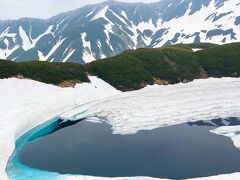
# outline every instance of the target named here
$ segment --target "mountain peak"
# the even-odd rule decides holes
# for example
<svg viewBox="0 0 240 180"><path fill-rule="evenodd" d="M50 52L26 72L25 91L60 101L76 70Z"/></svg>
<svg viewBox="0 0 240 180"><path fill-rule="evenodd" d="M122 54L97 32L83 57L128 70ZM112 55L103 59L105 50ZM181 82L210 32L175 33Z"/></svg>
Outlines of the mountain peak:
<svg viewBox="0 0 240 180"><path fill-rule="evenodd" d="M108 5L119 4L125 4L128 2L124 2L113 0L107 0L98 4Z"/></svg>

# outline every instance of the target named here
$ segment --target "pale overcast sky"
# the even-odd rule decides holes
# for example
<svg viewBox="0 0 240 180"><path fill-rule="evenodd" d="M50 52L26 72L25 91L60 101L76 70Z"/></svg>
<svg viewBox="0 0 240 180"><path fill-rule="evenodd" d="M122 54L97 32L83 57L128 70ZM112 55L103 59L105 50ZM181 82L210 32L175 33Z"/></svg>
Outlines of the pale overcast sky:
<svg viewBox="0 0 240 180"><path fill-rule="evenodd" d="M87 4L92 4L102 2L105 0L0 0L0 20L11 19L17 19L23 17L47 18L48 18L59 13L64 12L70 10L76 9ZM129 2L155 2L159 0L122 0L120 1Z"/></svg>

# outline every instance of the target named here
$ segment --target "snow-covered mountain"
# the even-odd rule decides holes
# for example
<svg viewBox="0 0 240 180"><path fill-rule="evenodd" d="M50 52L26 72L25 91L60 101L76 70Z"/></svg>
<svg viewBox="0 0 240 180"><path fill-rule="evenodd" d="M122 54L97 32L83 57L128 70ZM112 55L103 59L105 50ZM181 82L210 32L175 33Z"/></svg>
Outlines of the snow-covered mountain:
<svg viewBox="0 0 240 180"><path fill-rule="evenodd" d="M40 19L24 18L17 20L8 20L0 21L0 58L18 61L36 60L49 61L71 61L85 63L95 60L116 55L128 49L134 49L142 47L159 47L172 44L181 43L208 42L220 44L240 41L240 0L163 0L159 2L147 4L143 3L125 3L110 0L102 3L86 6L76 10L60 14L49 19L45 20Z"/></svg>

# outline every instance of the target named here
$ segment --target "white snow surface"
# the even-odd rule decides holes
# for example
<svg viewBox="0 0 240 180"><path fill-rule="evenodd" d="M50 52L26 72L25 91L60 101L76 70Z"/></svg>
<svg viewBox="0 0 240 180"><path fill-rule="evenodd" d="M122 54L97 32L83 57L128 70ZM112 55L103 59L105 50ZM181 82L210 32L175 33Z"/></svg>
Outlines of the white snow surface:
<svg viewBox="0 0 240 180"><path fill-rule="evenodd" d="M83 52L82 59L83 59L85 63L89 63L95 60L96 60L93 54L92 55L91 46L91 42L88 40L86 40L87 36L87 33L83 33L82 35L81 33L81 36L83 44L83 49L84 47Z"/></svg>
<svg viewBox="0 0 240 180"><path fill-rule="evenodd" d="M91 83L83 83L78 85L74 88L61 88L51 85L49 85L31 80L21 80L13 78L9 79L0 79L0 105L1 107L0 114L0 176L1 180L7 179L5 168L8 160L15 147L15 140L32 128L52 118L72 109L78 105L89 102L119 93L120 92L114 89L114 88L103 81L95 77L90 77Z"/></svg>
<svg viewBox="0 0 240 180"><path fill-rule="evenodd" d="M192 48L192 51L196 52L204 49L198 48Z"/></svg>
<svg viewBox="0 0 240 180"><path fill-rule="evenodd" d="M4 51L0 49L0 59L6 59L6 57Z"/></svg>
<svg viewBox="0 0 240 180"><path fill-rule="evenodd" d="M38 50L38 53L39 61L46 61L45 57L42 52Z"/></svg>
<svg viewBox="0 0 240 180"><path fill-rule="evenodd" d="M34 47L29 38L27 34L23 28L22 27L21 25L19 28L19 34L22 40L22 44L23 42L22 47L25 51L26 51Z"/></svg>
<svg viewBox="0 0 240 180"><path fill-rule="evenodd" d="M66 54L68 55L63 59L63 62L66 62L72 55L75 51L77 49L70 50L70 53Z"/></svg>
<svg viewBox="0 0 240 180"><path fill-rule="evenodd" d="M85 117L94 122L106 122L112 125L113 133L124 134L133 134L140 130L149 130L160 127L173 125L189 121L206 120L210 120L217 118L240 117L240 78L225 78L217 79L211 78L204 80L198 80L185 84L180 83L175 85L161 86L157 85L149 86L141 90L123 93L118 91L107 83L96 77L90 77L91 83L78 84L75 88L62 88L30 80L21 80L13 78L0 80L0 148L0 179L8 179L5 170L8 159L11 155L15 147L15 140L31 129L43 123L56 116L72 120ZM221 127L211 132L231 137L234 142L234 145L239 148L240 137L237 135L240 130L240 126L230 127ZM86 180L99 179L155 179L146 177L118 178L105 178L86 176L59 175L59 179L82 179ZM197 178L202 180L209 179L240 179L240 173L237 172L233 174L202 178Z"/></svg>
<svg viewBox="0 0 240 180"><path fill-rule="evenodd" d="M125 11L121 11L121 15L127 19L128 18L126 12Z"/></svg>
<svg viewBox="0 0 240 180"><path fill-rule="evenodd" d="M229 137L231 138L234 144L234 146L238 148L239 150L240 148L240 126L223 126L211 131L212 132L216 134L224 136Z"/></svg>
<svg viewBox="0 0 240 180"><path fill-rule="evenodd" d="M92 21L96 20L100 18L103 18L107 20L108 22L108 19L105 15L108 10L109 6L106 6L100 10L91 20Z"/></svg>

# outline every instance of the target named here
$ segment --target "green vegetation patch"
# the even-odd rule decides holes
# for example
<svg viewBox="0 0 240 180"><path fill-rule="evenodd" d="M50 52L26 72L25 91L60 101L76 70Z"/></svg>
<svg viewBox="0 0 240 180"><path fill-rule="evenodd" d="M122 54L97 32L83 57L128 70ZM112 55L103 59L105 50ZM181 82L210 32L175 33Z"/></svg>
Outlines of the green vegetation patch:
<svg viewBox="0 0 240 180"><path fill-rule="evenodd" d="M198 51L197 53L199 57L200 61L199 61L203 68L207 71L209 76L214 77L239 77L240 75L240 43L235 43L231 44L228 44L209 48L203 51Z"/></svg>
<svg viewBox="0 0 240 180"><path fill-rule="evenodd" d="M185 81L190 81L198 77L199 73L200 66L198 60L198 56L192 51L181 48L173 47L175 48L167 47L166 48L150 49L138 49L134 51L126 51L120 55L91 63L91 64L86 65L88 72L101 78L115 87L123 91L138 89L142 88L147 84L153 84L157 80L162 80L172 84Z"/></svg>
<svg viewBox="0 0 240 180"><path fill-rule="evenodd" d="M200 69L199 59L196 53L191 51L179 48L165 48L164 47L163 52L165 56L165 60L167 60L171 62L177 64L175 65L177 76L180 82L187 81L191 81L194 79L198 78Z"/></svg>
<svg viewBox="0 0 240 180"><path fill-rule="evenodd" d="M42 82L57 85L65 81L71 80L75 80L79 82L89 82L89 80L87 76L84 68L81 64L71 63L61 63L39 62L40 61L28 62L16 63L10 61L0 60L0 78L6 78L10 77L23 76L24 78L28 78Z"/></svg>
<svg viewBox="0 0 240 180"><path fill-rule="evenodd" d="M138 89L143 87L147 84L153 84L154 81L152 76L143 66L141 62L133 57L129 56L126 54L122 54L122 55L111 58L93 62L93 63L86 65L87 71L91 74L95 75L107 82L116 88L123 91Z"/></svg>

